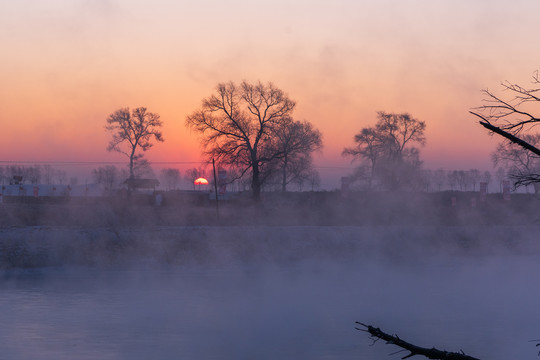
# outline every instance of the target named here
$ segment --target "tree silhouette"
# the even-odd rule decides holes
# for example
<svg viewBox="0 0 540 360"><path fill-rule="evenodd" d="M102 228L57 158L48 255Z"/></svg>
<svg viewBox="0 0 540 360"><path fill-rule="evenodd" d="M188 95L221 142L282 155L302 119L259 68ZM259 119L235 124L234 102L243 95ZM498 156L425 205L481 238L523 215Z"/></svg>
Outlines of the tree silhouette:
<svg viewBox="0 0 540 360"><path fill-rule="evenodd" d="M509 95L505 97L499 96L487 89L482 91L485 97L481 106L477 107L470 113L480 118L480 124L488 130L501 136L511 142L528 151L536 156L540 156L540 150L534 143L534 137L528 137L530 130L540 123L540 117L536 116L533 112L540 104L540 80L539 73L537 70L533 75L533 87L527 88L520 85L506 81L501 83L502 90ZM515 185L528 185L540 182L540 174L526 170L514 175Z"/></svg>
<svg viewBox="0 0 540 360"><path fill-rule="evenodd" d="M517 186L524 185L528 185L527 180L534 174L540 174L540 157L515 143L508 141L503 141L498 144L496 149L492 154L492 158L494 165L503 167L508 173L508 177L514 180ZM533 146L538 147L540 144L540 134L523 134L521 137L524 141ZM537 181L532 181L533 183Z"/></svg>
<svg viewBox="0 0 540 360"><path fill-rule="evenodd" d="M129 158L129 174L130 178L135 178L134 169L135 162L142 158L143 154L137 152L137 150L146 151L153 146L152 139L163 143L164 139L160 130L162 123L158 114L148 112L145 107L134 108L131 112L128 107L117 110L108 117L105 129L112 133L112 138L106 150L119 152L125 155Z"/></svg>
<svg viewBox="0 0 540 360"><path fill-rule="evenodd" d="M425 145L425 137L424 133L426 126L425 122L417 120L408 114L398 114L382 112L378 112L376 126L363 128L354 138L355 146L343 149L343 156L350 156L356 159L368 161L369 165L369 174L368 185L371 189L376 175L389 190L396 190L403 185L421 164L418 150L410 145L414 143Z"/></svg>
<svg viewBox="0 0 540 360"><path fill-rule="evenodd" d="M251 187L254 200L260 200L261 187L268 174L276 169L276 160L284 157L284 150L278 146L278 139L276 135L280 128L293 121L291 115L296 104L286 94L271 83L264 84L260 82L253 84L244 81L238 86L232 82L218 84L215 94L203 100L201 108L187 117L186 122L187 126L202 134L202 144L209 161L213 159L220 164L241 168L243 174L251 172Z"/></svg>
<svg viewBox="0 0 540 360"><path fill-rule="evenodd" d="M176 190L177 187L180 181L180 172L178 169L172 168L164 168L161 172L161 176L165 185L168 191L169 190Z"/></svg>
<svg viewBox="0 0 540 360"><path fill-rule="evenodd" d="M277 134L278 147L283 153L279 159L281 170L281 188L284 193L288 184L292 182L300 183L306 180L313 172L312 152L322 149L322 135L318 130L314 129L310 122L291 121L284 124L278 129Z"/></svg>

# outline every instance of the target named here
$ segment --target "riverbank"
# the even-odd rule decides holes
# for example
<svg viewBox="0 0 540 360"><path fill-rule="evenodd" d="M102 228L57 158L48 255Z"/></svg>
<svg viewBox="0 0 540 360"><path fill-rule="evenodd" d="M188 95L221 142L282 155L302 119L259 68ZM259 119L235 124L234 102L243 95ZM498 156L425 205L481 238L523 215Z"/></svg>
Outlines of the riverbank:
<svg viewBox="0 0 540 360"><path fill-rule="evenodd" d="M538 241L538 227L534 226L216 226L138 227L93 228L36 226L32 227L0 229L0 268L61 266L68 265L95 266L137 266L144 264L239 263L256 261L261 262L290 262L302 259L333 259L342 260L377 257L399 261L425 261L438 256L487 256L501 254L527 255L540 253Z"/></svg>
<svg viewBox="0 0 540 360"><path fill-rule="evenodd" d="M540 216L540 201L534 194L513 194L510 200L504 200L501 194L489 194L482 200L476 192L404 193L351 193L345 199L340 192L307 192L303 193L265 193L261 203L253 203L247 198L239 198L233 201L222 201L190 202L165 196L159 207L149 199L145 202L135 199L109 197L87 202L46 203L42 202L0 203L0 227L53 226L74 226L92 228L106 227L110 228L136 226L254 226L258 225L297 226L382 226L405 225L451 226L472 225L529 225L538 223Z"/></svg>

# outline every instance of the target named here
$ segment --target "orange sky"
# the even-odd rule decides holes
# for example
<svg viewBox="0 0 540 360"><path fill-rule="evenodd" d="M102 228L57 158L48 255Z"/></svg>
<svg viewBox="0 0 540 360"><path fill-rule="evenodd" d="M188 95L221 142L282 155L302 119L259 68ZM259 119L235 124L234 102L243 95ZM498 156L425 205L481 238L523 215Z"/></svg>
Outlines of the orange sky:
<svg viewBox="0 0 540 360"><path fill-rule="evenodd" d="M184 120L221 81L272 81L297 102L295 118L310 121L324 134L324 152L316 158L318 167L334 166L340 169L323 170L323 181L328 187L337 186L339 177L347 174L350 161L341 157L342 148L352 145L352 137L360 128L374 124L376 111L407 112L427 123L427 144L421 153L427 167L454 169L480 168L491 170L489 155L496 144L467 112L481 102L481 88L497 90L499 82L506 79L528 85L532 72L539 68L540 50L537 45L537 15L540 11L540 1L459 0L287 1L231 1L201 0L192 2L127 0L25 0L16 2L0 0L0 80L0 123L1 129L0 160L57 161L123 161L122 156L105 151L109 136L103 129L107 115L119 108L145 106L162 116L166 143L156 145L146 155L152 161L200 161L197 137L184 127Z"/></svg>

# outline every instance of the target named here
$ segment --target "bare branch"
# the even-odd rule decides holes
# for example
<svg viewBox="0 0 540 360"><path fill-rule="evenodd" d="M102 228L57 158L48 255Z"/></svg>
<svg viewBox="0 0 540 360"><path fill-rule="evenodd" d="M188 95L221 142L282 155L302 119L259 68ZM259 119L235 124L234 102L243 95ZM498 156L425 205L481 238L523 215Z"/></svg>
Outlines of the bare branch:
<svg viewBox="0 0 540 360"><path fill-rule="evenodd" d="M525 141L502 129L498 127L493 125L481 115L477 113L471 111L470 113L482 119L479 123L487 129L504 137L510 141L517 144L522 147L530 151L539 156L540 156L540 149L533 146Z"/></svg>
<svg viewBox="0 0 540 360"><path fill-rule="evenodd" d="M510 132L514 135L516 135L523 130L535 126L540 122L540 118L532 114L530 111L531 106L540 102L540 88L526 88L518 84L510 83L508 80L501 83L502 90L510 96L501 97L486 89L481 92L486 96L483 101L484 105L474 108L477 116L481 115L484 121L490 124L495 125L500 129ZM533 84L540 84L538 76L538 70L533 75Z"/></svg>

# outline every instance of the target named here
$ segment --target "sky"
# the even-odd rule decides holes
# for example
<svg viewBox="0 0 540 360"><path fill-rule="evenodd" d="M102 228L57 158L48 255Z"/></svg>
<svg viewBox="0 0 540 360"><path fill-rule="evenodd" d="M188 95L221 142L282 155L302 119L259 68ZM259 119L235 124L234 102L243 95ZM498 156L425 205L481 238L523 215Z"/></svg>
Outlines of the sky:
<svg viewBox="0 0 540 360"><path fill-rule="evenodd" d="M145 154L153 162L196 162L201 160L199 137L185 126L185 117L200 107L203 98L210 96L219 82L271 81L297 102L294 118L309 121L323 133L324 149L315 159L326 187L337 187L340 177L348 174L354 163L341 156L342 148L353 145L353 137L361 128L374 125L377 111L406 112L427 124L427 143L420 153L427 168L492 170L490 155L499 139L489 136L468 111L482 103L481 89L499 91L501 82L507 80L528 86L534 71L540 68L540 49L537 45L537 15L540 11L540 2L533 0L407 0L333 0L271 0L190 1L154 0L0 0L0 132L0 161L97 161L125 161L121 154L106 152L110 135L104 129L106 117L119 108L144 106L162 117L165 142L157 144Z"/></svg>

